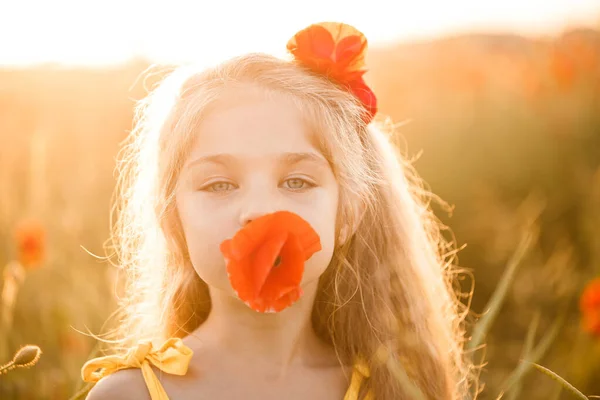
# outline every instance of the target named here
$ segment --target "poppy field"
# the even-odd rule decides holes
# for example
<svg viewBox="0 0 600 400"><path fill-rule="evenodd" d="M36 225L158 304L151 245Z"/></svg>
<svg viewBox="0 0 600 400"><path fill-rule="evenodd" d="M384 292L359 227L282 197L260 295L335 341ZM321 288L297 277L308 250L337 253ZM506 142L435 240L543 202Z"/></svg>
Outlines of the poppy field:
<svg viewBox="0 0 600 400"><path fill-rule="evenodd" d="M551 37L474 34L371 48L367 61L369 71L365 78L377 95L381 112L397 125L395 141L440 200L431 204L459 247L457 263L470 272L459 283L471 306L468 351L480 366L478 399L563 399L600 395L600 30L572 29ZM109 238L111 200L116 181L116 156L132 125L134 105L162 75L142 75L150 63L139 58L126 64L99 68L70 68L51 65L0 69L0 300L0 399L74 399L85 387L79 375L82 364L101 350L89 333L100 334L111 327L104 324L115 310L120 276L112 262Z"/></svg>

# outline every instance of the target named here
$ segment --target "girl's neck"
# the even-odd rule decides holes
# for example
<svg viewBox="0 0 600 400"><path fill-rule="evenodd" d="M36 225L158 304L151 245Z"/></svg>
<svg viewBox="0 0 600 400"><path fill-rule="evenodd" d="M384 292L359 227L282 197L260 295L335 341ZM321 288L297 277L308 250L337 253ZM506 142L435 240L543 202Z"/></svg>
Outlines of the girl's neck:
<svg viewBox="0 0 600 400"><path fill-rule="evenodd" d="M211 288L210 293L212 304L211 311L206 321L191 334L200 341L200 345L237 362L257 368L275 369L283 377L289 367L316 367L330 364L335 356L332 348L318 338L312 326L311 315L317 288L317 282L303 288L304 294L294 305L278 313L259 313L249 308L238 300L218 290Z"/></svg>

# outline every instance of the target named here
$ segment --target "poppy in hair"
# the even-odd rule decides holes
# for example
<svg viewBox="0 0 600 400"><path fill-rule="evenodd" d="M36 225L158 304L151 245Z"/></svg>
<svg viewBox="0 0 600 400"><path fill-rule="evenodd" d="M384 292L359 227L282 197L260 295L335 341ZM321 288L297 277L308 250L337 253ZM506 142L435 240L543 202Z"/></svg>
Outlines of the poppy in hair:
<svg viewBox="0 0 600 400"><path fill-rule="evenodd" d="M356 96L364 106L365 112L363 119L367 124L371 121L377 112L377 101L374 93L364 81L363 76L366 71L365 64L365 57L367 46L367 40L365 35L352 26L345 23L323 22L311 25L295 34L287 43L287 49L298 62L344 87Z"/></svg>

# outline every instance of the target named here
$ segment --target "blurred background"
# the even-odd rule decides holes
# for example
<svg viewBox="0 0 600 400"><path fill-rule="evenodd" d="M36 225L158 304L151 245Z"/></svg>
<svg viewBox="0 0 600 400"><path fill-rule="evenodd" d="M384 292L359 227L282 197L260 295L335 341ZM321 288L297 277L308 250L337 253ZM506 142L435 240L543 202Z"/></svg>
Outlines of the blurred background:
<svg viewBox="0 0 600 400"><path fill-rule="evenodd" d="M120 144L132 126L133 106L161 76L142 74L151 64L170 65L192 62L209 65L244 51L263 51L283 56L288 38L306 25L323 20L342 20L362 30L370 40L367 79L378 96L381 112L399 124L397 142L407 156L415 157L415 166L433 192L452 206L452 210L433 204L436 213L451 230L459 247L458 264L472 271L473 279L460 282L464 291L473 290L472 312L482 315L502 276L516 256L514 275L496 319L486 339L481 399L497 399L525 355L536 349L536 361L554 371L587 395L600 395L600 282L600 204L600 0L419 1L239 2L154 3L146 1L40 1L0 2L0 257L2 297L0 343L0 365L8 362L21 345L39 344L44 354L33 368L18 368L0 376L0 399L68 399L81 389L80 367L94 352L95 341L77 331L98 333L115 307L116 268L96 256L106 256L103 246L109 236L110 201L115 183L115 161ZM567 398L571 396L545 375L530 370L510 395L514 398L532 399ZM523 236L532 238L523 252Z"/></svg>

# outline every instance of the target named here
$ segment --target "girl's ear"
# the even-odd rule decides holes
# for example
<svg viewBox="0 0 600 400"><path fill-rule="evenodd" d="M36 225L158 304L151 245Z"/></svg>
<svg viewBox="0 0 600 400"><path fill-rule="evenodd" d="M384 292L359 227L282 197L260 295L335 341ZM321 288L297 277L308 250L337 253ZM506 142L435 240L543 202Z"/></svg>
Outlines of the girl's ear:
<svg viewBox="0 0 600 400"><path fill-rule="evenodd" d="M346 224L340 229L340 233L338 239L338 245L340 246L344 245L347 239L348 239L348 235L349 229L347 225Z"/></svg>
<svg viewBox="0 0 600 400"><path fill-rule="evenodd" d="M361 203L357 208L355 214L357 217L354 224L352 228L345 222L341 228L338 239L339 245L340 246L344 245L346 242L356 231L365 214L366 208L365 204Z"/></svg>

